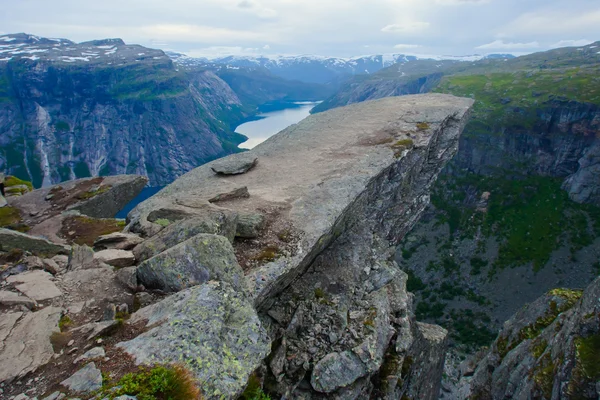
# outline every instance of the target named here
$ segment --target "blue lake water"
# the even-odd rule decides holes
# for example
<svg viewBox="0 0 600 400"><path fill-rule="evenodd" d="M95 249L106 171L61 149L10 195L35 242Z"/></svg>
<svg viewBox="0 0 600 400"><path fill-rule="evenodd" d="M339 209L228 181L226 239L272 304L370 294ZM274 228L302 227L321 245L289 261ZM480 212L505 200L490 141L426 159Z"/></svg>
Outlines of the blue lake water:
<svg viewBox="0 0 600 400"><path fill-rule="evenodd" d="M239 145L239 148L250 149L261 143L270 137L291 125L299 122L310 115L310 110L316 106L320 102L305 102L283 103L278 102L271 105L263 106L267 109L275 109L260 113L254 117L252 121L246 122L238 126L234 131L246 135L249 139L245 142ZM116 218L126 218L127 214L136 206L161 190L164 186L157 187L148 187L143 189L141 193L122 210L117 214Z"/></svg>
<svg viewBox="0 0 600 400"><path fill-rule="evenodd" d="M244 123L238 126L234 131L249 137L247 141L239 145L240 148L250 149L261 143L273 135L293 124L297 123L310 115L310 110L316 106L319 102L296 102L292 103L288 103L287 108L285 104L278 110L261 113L256 116L259 119Z"/></svg>

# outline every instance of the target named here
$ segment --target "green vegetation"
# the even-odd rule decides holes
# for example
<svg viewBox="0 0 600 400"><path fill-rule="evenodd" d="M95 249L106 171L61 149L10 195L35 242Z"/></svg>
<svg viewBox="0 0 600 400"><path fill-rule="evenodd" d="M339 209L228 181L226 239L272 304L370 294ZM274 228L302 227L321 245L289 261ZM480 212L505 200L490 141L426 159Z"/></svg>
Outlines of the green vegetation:
<svg viewBox="0 0 600 400"><path fill-rule="evenodd" d="M539 340L536 340L532 345L532 355L537 359L542 356L542 355L545 351L547 347L547 341L543 339Z"/></svg>
<svg viewBox="0 0 600 400"><path fill-rule="evenodd" d="M533 379L537 387L543 392L544 398L549 399L552 397L552 392L555 373L554 372L556 368L553 362L549 353L546 353L544 356L535 367L533 371Z"/></svg>
<svg viewBox="0 0 600 400"><path fill-rule="evenodd" d="M111 400L119 396L125 395L136 396L138 400L186 400L201 399L200 389L196 386L194 376L182 365L166 366L158 365L153 367L140 367L136 373L129 373L125 375L116 383L106 382L97 397L102 398L106 397Z"/></svg>
<svg viewBox="0 0 600 400"><path fill-rule="evenodd" d="M416 124L417 129L420 131L424 131L430 128L430 124L426 122L420 122Z"/></svg>
<svg viewBox="0 0 600 400"><path fill-rule="evenodd" d="M31 182L23 180L20 179L14 176L7 176L5 179L5 187L8 188L13 187L11 186L23 185L27 186L29 188L29 192L33 190L33 186Z"/></svg>
<svg viewBox="0 0 600 400"><path fill-rule="evenodd" d="M22 232L25 232L29 230L29 227L24 224L23 223L19 210L16 208L8 206L0 208L0 227L15 230Z"/></svg>
<svg viewBox="0 0 600 400"><path fill-rule="evenodd" d="M256 373L253 373L249 378L246 388L242 394L239 398L239 400L271 400L271 397L264 393L260 379Z"/></svg>
<svg viewBox="0 0 600 400"><path fill-rule="evenodd" d="M490 344L496 338L496 333L487 328L487 324L491 323L488 314L480 312L475 312L469 309L463 310L452 310L450 314L451 318L451 323L444 323L445 327L449 329L451 337L459 343L464 345L472 349L476 349Z"/></svg>
<svg viewBox="0 0 600 400"><path fill-rule="evenodd" d="M66 132L70 131L70 126L67 122L63 121L59 121L55 123L55 127L56 131L61 132Z"/></svg>
<svg viewBox="0 0 600 400"><path fill-rule="evenodd" d="M166 227L170 225L171 223L171 221L167 219L163 218L160 218L156 220L153 222L159 225L159 226Z"/></svg>
<svg viewBox="0 0 600 400"><path fill-rule="evenodd" d="M592 380L593 382L600 380L600 335L593 335L586 338L578 338L576 341L576 352L578 364L581 368L581 371L586 379Z"/></svg>
<svg viewBox="0 0 600 400"><path fill-rule="evenodd" d="M426 289L426 285L418 276L414 274L414 272L410 270L406 270L406 272L408 276L406 287L407 291L411 292L415 292L420 291Z"/></svg>
<svg viewBox="0 0 600 400"><path fill-rule="evenodd" d="M59 323L58 325L61 332L67 330L72 323L72 322L71 318L67 315L65 314L60 318Z"/></svg>
<svg viewBox="0 0 600 400"><path fill-rule="evenodd" d="M276 246L268 246L260 251L259 253L252 257L252 260L259 262L270 262L275 260L278 257L280 249Z"/></svg>
<svg viewBox="0 0 600 400"><path fill-rule="evenodd" d="M474 175L466 175L451 181L440 182L436 187L432 196L432 202L440 212L440 222L447 222L453 235L460 233L466 237L472 237L474 230L479 228L486 238L493 235L500 239L501 243L498 256L489 272L492 276L497 270L531 263L536 271L540 270L548 261L552 252L567 239L575 251L589 245L600 232L600 208L590 205L581 205L570 200L566 192L562 190L560 180L537 176L513 180L494 177L485 177ZM481 213L463 205L461 199L456 193L468 189L480 192L491 191L487 213ZM471 275L478 275L486 265L484 260L475 257L471 259ZM446 259L445 264L446 274L452 273L452 264Z"/></svg>

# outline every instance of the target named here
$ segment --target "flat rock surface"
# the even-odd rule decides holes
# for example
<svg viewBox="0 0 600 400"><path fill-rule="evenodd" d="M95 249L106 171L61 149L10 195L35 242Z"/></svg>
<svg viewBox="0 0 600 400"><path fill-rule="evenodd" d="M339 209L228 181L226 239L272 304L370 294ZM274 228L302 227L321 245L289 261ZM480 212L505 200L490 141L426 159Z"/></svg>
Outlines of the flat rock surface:
<svg viewBox="0 0 600 400"><path fill-rule="evenodd" d="M24 314L18 313L3 314L0 320L0 340L4 336L0 353L0 382L10 381L15 378L23 375L34 370L50 361L54 353L50 339L52 332L59 331L58 324L62 312L62 308L48 307L36 312Z"/></svg>
<svg viewBox="0 0 600 400"><path fill-rule="evenodd" d="M104 249L110 249L131 250L137 245L145 241L137 235L128 233L116 232L98 237L94 243L94 247L101 250Z"/></svg>
<svg viewBox="0 0 600 400"><path fill-rule="evenodd" d="M100 261L112 266L122 268L132 266L135 262L135 256L131 251L115 249L108 249L99 251L94 254L94 258L98 259Z"/></svg>
<svg viewBox="0 0 600 400"><path fill-rule="evenodd" d="M16 293L2 290L0 293L0 304L8 306L23 305L30 309L34 307L36 303L28 297L20 295Z"/></svg>
<svg viewBox="0 0 600 400"><path fill-rule="evenodd" d="M147 217L153 211L169 205L177 206L180 198L193 198L206 201L247 186L249 196L218 203L219 206L243 213L256 213L265 208L278 207L277 221L291 225L300 238L293 253L268 264L248 276L248 283L256 297L266 298L273 287L285 287L293 278L298 266L307 264L318 251L316 247L325 247L331 242L333 226L343 212L367 186L368 182L404 157L408 147L423 148L432 146L431 141L442 128L455 125L457 134L474 100L439 94L394 97L362 103L332 110L326 113L313 115L275 135L245 154L246 157L257 157L260 161L250 173L225 177L214 175L211 162L189 172L132 211L129 215L140 229L151 231ZM432 158L442 157L442 154L433 154ZM439 146L445 151L455 151Z"/></svg>
<svg viewBox="0 0 600 400"><path fill-rule="evenodd" d="M49 300L61 296L62 294L61 290L57 287L51 279L52 275L47 272L39 270L35 270L11 276L6 279L7 282L15 285L15 288L31 299L38 301Z"/></svg>

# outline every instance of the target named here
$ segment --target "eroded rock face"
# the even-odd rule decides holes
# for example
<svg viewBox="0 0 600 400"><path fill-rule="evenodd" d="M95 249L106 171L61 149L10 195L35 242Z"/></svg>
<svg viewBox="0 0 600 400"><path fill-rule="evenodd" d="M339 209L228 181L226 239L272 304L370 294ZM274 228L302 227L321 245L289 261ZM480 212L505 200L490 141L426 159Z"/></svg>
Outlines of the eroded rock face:
<svg viewBox="0 0 600 400"><path fill-rule="evenodd" d="M428 95L386 99L352 106L313 116L281 132L249 152L246 156L260 158L260 165L250 173L225 177L215 176L210 163L188 173L131 212L129 230L151 236L163 229L157 223L161 210L178 210L171 218L185 220L194 214L195 205L207 202L240 215L267 214L264 229L253 229L251 243L267 243L267 247L247 250L259 266L245 273L250 296L274 345L265 382L269 392L289 398L334 398L345 399L375 397L437 399L444 358L446 332L441 328L417 323L412 312L412 301L406 290L406 276L393 261L394 244L410 230L429 202L429 189L443 166L456 152L459 135L465 124L473 101L442 95ZM166 302L160 314L166 319L173 307ZM148 346L150 335L136 339L139 347ZM286 243L285 251L268 243ZM184 293L211 285L205 283Z"/></svg>
<svg viewBox="0 0 600 400"><path fill-rule="evenodd" d="M472 377L464 377L461 381L460 395L464 398L500 399L511 398L538 398L553 399L564 398L597 399L599 395L597 383L600 378L598 374L597 356L600 351L600 279L598 277L584 292L565 289L554 289L514 315L504 326L490 350L478 365Z"/></svg>
<svg viewBox="0 0 600 400"><path fill-rule="evenodd" d="M268 354L270 349L270 340L251 303L244 294L227 283L210 282L179 292L156 304L140 310L132 316L131 323L147 320L147 327L155 326L131 341L121 343L117 345L132 355L138 364L145 364L183 362L202 384L204 399L236 398L243 391L250 376Z"/></svg>

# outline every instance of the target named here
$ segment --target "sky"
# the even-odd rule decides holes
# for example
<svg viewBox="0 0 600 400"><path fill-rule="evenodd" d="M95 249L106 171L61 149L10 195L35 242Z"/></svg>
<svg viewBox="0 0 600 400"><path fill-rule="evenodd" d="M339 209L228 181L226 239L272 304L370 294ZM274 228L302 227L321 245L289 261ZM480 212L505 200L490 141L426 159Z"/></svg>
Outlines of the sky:
<svg viewBox="0 0 600 400"><path fill-rule="evenodd" d="M185 53L191 56L256 55L291 55L306 54L340 57L349 57L372 54L463 55L500 53L525 54L557 47L580 46L600 40L600 1L596 0L168 0L1 0L0 33L24 32L40 36L66 38L78 42L96 39L118 37L129 43Z"/></svg>

